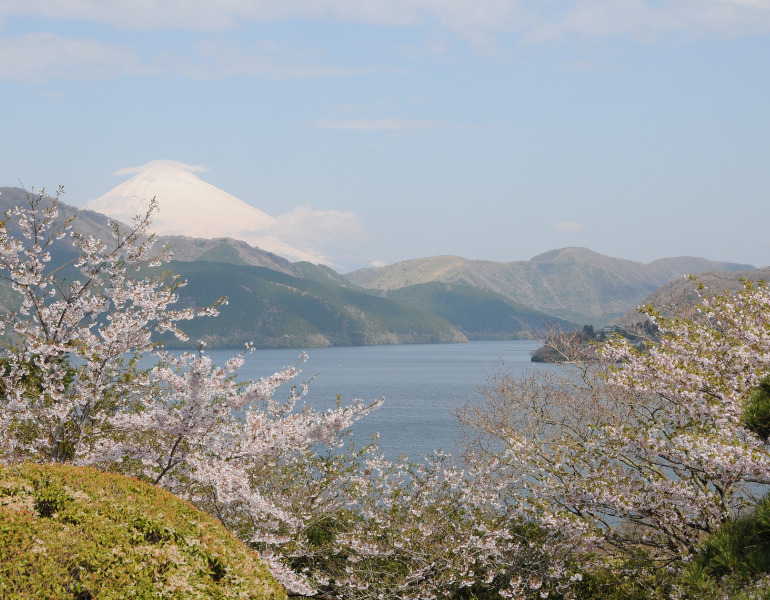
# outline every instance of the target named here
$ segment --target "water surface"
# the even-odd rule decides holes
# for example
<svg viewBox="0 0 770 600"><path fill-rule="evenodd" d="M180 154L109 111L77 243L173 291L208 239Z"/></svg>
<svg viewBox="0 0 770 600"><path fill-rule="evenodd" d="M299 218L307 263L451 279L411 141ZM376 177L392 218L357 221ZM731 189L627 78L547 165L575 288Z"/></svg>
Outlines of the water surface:
<svg viewBox="0 0 770 600"><path fill-rule="evenodd" d="M473 396L478 386L482 385L490 374L504 368L524 372L534 367L530 360L530 352L539 346L537 342L522 340L509 341L473 342L462 344L433 344L316 348L307 349L308 361L300 366L302 373L297 381L307 381L315 374L316 378L310 382L307 404L318 410L333 408L338 395L344 404L357 397L368 402L385 397L384 405L357 423L353 431L355 443L360 446L368 443L373 433L379 432L379 445L388 455L394 458L403 453L416 460L437 449L455 453L461 436L457 420L451 411ZM242 379L267 376L287 365L295 364L301 350L281 349L277 350L257 350L248 356L240 375ZM213 350L208 352L214 362L222 362L234 354L231 350ZM279 389L277 398L283 398L288 393Z"/></svg>

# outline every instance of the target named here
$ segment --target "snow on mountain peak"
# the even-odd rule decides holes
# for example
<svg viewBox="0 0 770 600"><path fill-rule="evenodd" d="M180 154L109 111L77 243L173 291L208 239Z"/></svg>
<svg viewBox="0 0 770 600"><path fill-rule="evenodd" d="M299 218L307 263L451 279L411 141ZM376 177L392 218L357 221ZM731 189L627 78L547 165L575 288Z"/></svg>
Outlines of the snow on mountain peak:
<svg viewBox="0 0 770 600"><path fill-rule="evenodd" d="M258 209L200 179L195 173L204 169L172 160L156 160L142 166L119 170L118 175L134 174L130 179L88 204L88 208L125 222L130 222L132 216L145 212L153 196L158 200L159 209L153 220L153 228L161 235L184 235L207 238L230 237L242 229L257 231L274 225L277 220Z"/></svg>
<svg viewBox="0 0 770 600"><path fill-rule="evenodd" d="M133 216L145 213L152 198L156 198L159 209L153 216L152 230L161 235L182 235L209 239L223 237L238 239L293 260L306 260L316 263L329 263L328 259L316 251L287 242L279 234L279 220L199 178L196 173L208 169L171 160L156 160L138 167L121 169L115 175L134 175L102 196L88 203L87 208L104 214L121 222L130 223Z"/></svg>

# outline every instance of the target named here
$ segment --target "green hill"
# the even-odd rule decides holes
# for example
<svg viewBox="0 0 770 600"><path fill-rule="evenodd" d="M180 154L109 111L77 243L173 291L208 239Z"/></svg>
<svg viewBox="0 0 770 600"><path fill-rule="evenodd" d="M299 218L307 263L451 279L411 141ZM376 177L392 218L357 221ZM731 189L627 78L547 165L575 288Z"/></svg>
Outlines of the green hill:
<svg viewBox="0 0 770 600"><path fill-rule="evenodd" d="M228 532L217 520L161 489L139 481L85 467L27 464L0 468L0 597L6 600L41 598L53 600L104 600L128 598L214 599L239 598L284 600L286 595L256 554Z"/></svg>
<svg viewBox="0 0 770 600"><path fill-rule="evenodd" d="M446 320L430 312L356 290L296 277L261 267L196 261L187 263L172 262L170 266L174 273L187 280L187 285L179 290L180 305L201 307L211 304L221 296L227 296L229 304L221 308L218 318L197 319L182 325L192 341L201 340L214 347L238 347L251 340L258 347L298 347L453 342L467 341L466 337ZM170 340L166 341L171 346L176 345Z"/></svg>
<svg viewBox="0 0 770 600"><path fill-rule="evenodd" d="M512 339L528 338L542 331L546 324L557 324L568 329L575 326L571 323L512 301L501 295L486 289L464 285L434 282L409 286L387 292L386 296L409 306L426 310L443 318L454 325L471 340Z"/></svg>
<svg viewBox="0 0 770 600"><path fill-rule="evenodd" d="M359 286L382 291L387 291L424 283L436 282L467 285L494 291L517 303L579 323L602 325L619 316L636 306L648 295L668 282L685 274L709 270L735 271L750 268L750 265L716 262L694 257L683 257L663 259L647 264L605 256L584 248L565 248L538 255L530 260L507 263L466 259L454 256L439 256L412 260L374 269L364 269L345 275L349 280Z"/></svg>
<svg viewBox="0 0 770 600"><path fill-rule="evenodd" d="M208 240L177 236L159 238L159 243L170 243L176 260L162 269L170 268L189 283L179 291L181 306L208 306L225 295L230 303L222 308L217 319L200 319L184 323L183 328L190 338L190 345L202 339L212 347L241 347L248 341L259 347L311 347L335 345L361 345L415 343L464 342L468 339L458 330L439 316L375 295L356 286L330 268L305 262L292 263L283 258L236 240L222 238ZM75 231L104 239L111 239L107 217L90 211L80 212L74 226ZM0 211L27 204L25 192L18 188L0 188ZM77 256L68 238L55 242L51 267L65 264ZM18 305L19 299L5 281L0 281L0 305L7 307ZM58 274L70 280L79 278L80 274L71 267L66 267ZM76 208L64 204L59 212L63 220L76 214ZM180 347L179 341L170 338L163 340L171 347ZM14 227L12 218L9 223L16 236L20 234Z"/></svg>

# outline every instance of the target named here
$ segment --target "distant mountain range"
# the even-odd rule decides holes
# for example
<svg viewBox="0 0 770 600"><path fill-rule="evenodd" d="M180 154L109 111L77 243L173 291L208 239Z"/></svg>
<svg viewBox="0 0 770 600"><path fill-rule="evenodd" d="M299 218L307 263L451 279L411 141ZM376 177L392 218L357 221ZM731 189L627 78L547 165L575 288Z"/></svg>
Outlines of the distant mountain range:
<svg viewBox="0 0 770 600"><path fill-rule="evenodd" d="M207 239L184 236L161 236L158 242L170 244L174 252L173 270L189 283L179 291L181 305L207 306L223 295L230 299L218 318L195 320L184 326L192 341L204 340L212 347L235 347L252 340L258 347L301 347L395 343L456 342L478 339L512 339L536 335L548 322L567 327L580 327L584 324L602 325L627 313L671 280L680 279L683 274L710 271L737 281L742 271L752 266L687 257L663 259L646 264L604 256L583 248L556 249L527 261L502 263L443 256L413 260L375 269L365 269L342 275L330 268L305 261L295 262L237 240L226 238ZM107 216L89 210L81 211L76 223L78 231L103 238L111 236ZM5 211L26 201L24 190L0 187L0 210ZM62 240L57 245L53 264L62 264L74 257L72 248ZM15 300L7 285L0 284L0 304L7 306ZM62 218L74 215L77 209L63 205Z"/></svg>
<svg viewBox="0 0 770 600"><path fill-rule="evenodd" d="M294 263L279 255L231 238L199 238L177 235L157 235L158 248L164 245L171 246L174 260L185 262L198 260L265 267L269 269L300 277L335 282L340 285L353 287L354 285L328 267L317 265L304 261ZM81 209L62 203L61 212L61 220L68 219L78 215L75 229L81 233L101 239L110 239L112 234L109 224L110 217L92 210ZM11 187L0 187L0 212L5 212L18 205L25 205L27 201L26 194L23 189ZM57 249L62 257L73 251L67 240L57 243Z"/></svg>
<svg viewBox="0 0 770 600"><path fill-rule="evenodd" d="M491 290L521 305L532 307L544 312L579 323L602 325L625 314L630 308L635 307L647 296L668 282L689 273L708 271L725 271L732 272L751 269L753 265L711 261L694 257L665 258L647 264L605 256L584 248L565 248L538 255L530 260L506 263L465 259L454 256L440 256L406 261L383 267L359 270L345 275L351 282L362 287L387 292L430 282L464 285Z"/></svg>
<svg viewBox="0 0 770 600"><path fill-rule="evenodd" d="M503 298L496 298L498 305L494 313L483 310L493 293L469 288L465 294L478 299L478 308L467 298L463 299L464 316L456 325L441 314L440 307L434 311L406 298L410 290L401 293L403 301L385 297L356 286L330 268L303 261L293 263L282 257L233 239L205 239L180 236L160 236L157 243L170 245L174 252L173 271L188 282L179 291L180 305L206 307L225 295L229 304L221 308L219 317L212 319L197 319L183 325L192 342L205 341L211 347L237 347L251 341L258 347L312 347L338 345L462 342L482 336L475 328L468 315L484 313L486 321L492 316L497 320L491 329L488 323L482 325L489 330L495 330L495 337L518 338L528 336L551 316L526 307L517 307ZM84 234L109 240L111 234L107 217L93 211L80 211L74 228ZM0 188L0 211L7 211L27 201L24 191L17 188ZM52 266L61 265L75 257L74 251L66 239L56 243ZM0 283L0 304L10 306L18 299L6 284ZM71 218L78 210L65 204L61 211L61 219ZM166 339L170 347L179 346L174 340Z"/></svg>

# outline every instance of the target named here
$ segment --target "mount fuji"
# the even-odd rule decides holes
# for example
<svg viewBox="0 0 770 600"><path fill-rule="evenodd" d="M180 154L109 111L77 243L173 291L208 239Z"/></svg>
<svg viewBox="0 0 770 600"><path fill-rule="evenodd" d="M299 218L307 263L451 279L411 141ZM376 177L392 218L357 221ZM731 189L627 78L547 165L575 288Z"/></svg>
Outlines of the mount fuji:
<svg viewBox="0 0 770 600"><path fill-rule="evenodd" d="M313 230L312 221L331 224L331 228L354 230L360 227L354 214L334 211L313 211L308 207L302 207L278 218L271 216L228 193L200 179L196 173L207 169L171 160L156 160L139 167L122 169L115 175L134 175L129 179L100 197L87 203L86 208L128 224L134 216L145 213L153 196L158 201L158 211L153 215L152 230L160 235L179 235L209 239L226 237L236 239L295 261L305 261L336 266L332 257L318 247L312 238L304 243L289 239L285 232L303 230L301 221L305 222L305 230Z"/></svg>

